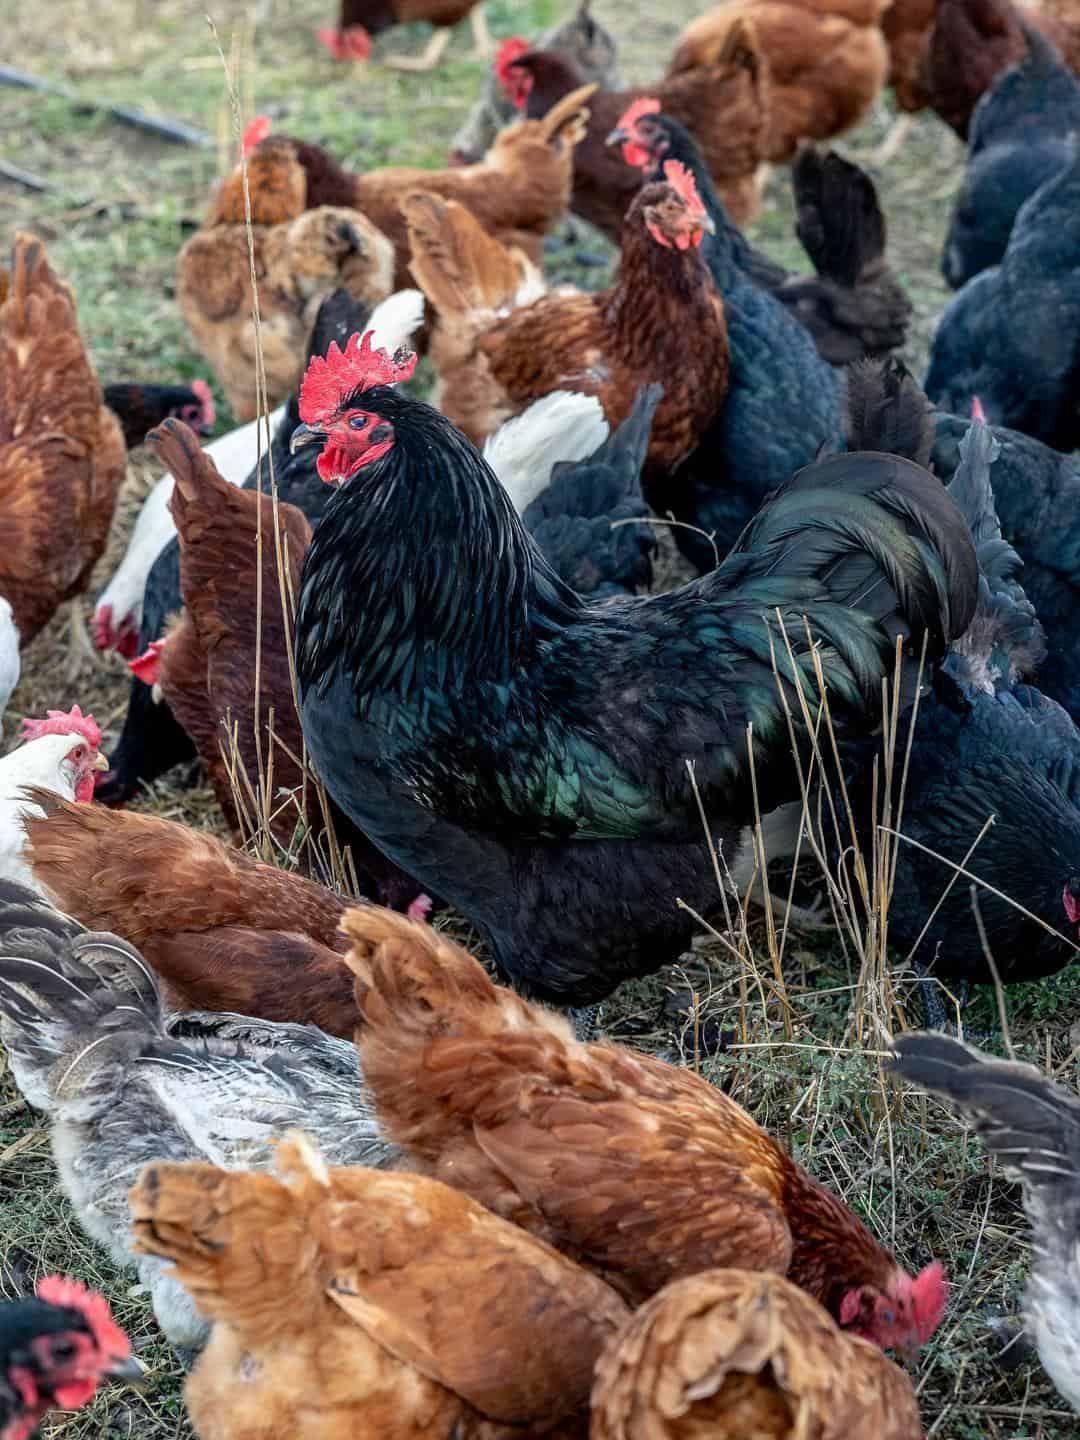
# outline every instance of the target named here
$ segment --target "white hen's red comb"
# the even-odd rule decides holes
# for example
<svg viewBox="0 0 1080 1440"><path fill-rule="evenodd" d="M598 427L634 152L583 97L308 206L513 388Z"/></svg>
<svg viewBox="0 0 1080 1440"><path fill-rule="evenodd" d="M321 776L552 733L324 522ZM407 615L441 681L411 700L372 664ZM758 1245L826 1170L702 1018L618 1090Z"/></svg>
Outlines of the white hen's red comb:
<svg viewBox="0 0 1080 1440"><path fill-rule="evenodd" d="M84 715L76 704L69 713L50 709L44 719L24 719L20 732L20 740L30 741L52 734L64 735L79 734L96 750L100 747L101 734L100 729L90 714Z"/></svg>

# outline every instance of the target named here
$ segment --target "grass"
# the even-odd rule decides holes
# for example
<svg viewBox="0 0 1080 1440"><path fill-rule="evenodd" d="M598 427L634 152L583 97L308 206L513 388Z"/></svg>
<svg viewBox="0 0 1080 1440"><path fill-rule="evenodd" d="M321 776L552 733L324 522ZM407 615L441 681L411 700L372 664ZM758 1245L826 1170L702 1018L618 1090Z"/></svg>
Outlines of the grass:
<svg viewBox="0 0 1080 1440"><path fill-rule="evenodd" d="M680 1055L727 1089L855 1207L911 1268L941 1257L956 1285L946 1324L920 1361L916 1378L928 1433L943 1440L1064 1440L1080 1430L1035 1361L1007 1367L992 1329L994 1317L1016 1315L1027 1262L1027 1241L1015 1189L990 1172L981 1146L936 1104L882 1080L858 947L840 947L835 936L789 934L784 945L757 921L723 941L704 934L681 966L624 987L603 1014L608 1032L647 1049ZM18 227L35 229L76 291L81 322L101 378L168 381L207 373L172 304L176 250L198 220L224 155L219 143L228 133L223 75L211 29L190 0L86 0L59 25L52 7L3 5L9 59L91 101L130 104L201 127L213 142L203 149L162 144L56 98L0 86L0 160L41 177L49 188L40 194L0 180L0 220L5 237ZM456 37L446 67L431 77L331 65L313 41L314 28L332 18L333 0L246 5L218 0L211 8L225 54L239 57L245 116L265 109L278 127L317 139L357 168L388 162L437 165L480 81L480 66L465 57L467 30ZM72 1438L129 1435L158 1440L189 1433L180 1395L180 1371L135 1283L82 1235L55 1183L46 1134L5 1076L0 1086L0 1294L26 1294L36 1276L54 1268L76 1273L108 1293L150 1373L146 1392L106 1392L84 1413L56 1421L49 1432ZM922 118L902 156L877 178L889 218L891 257L916 307L907 361L920 374L935 319L947 296L937 268L950 204L963 165L960 145L933 118ZM65 687L62 615L30 650L7 723L56 704L91 707L112 740L126 706L126 671L115 661ZM1072 968L1044 983L1007 987L1010 1028L1019 1052L1076 1085L1080 972ZM596 0L595 11L617 33L628 80L654 76L683 22L702 8L699 1ZM775 175L754 237L791 268L802 267L786 176ZM221 829L213 797L204 785L182 788L170 776L139 804L193 825ZM490 0L489 17L498 36L548 25L562 8L560 0ZM139 455L132 465L101 584L122 552L136 507L157 469ZM974 1030L998 1023L992 991L978 995L964 1018ZM883 108L845 147L856 155L880 139L890 118ZM384 41L390 49L419 48L425 32L419 26ZM581 270L582 282L596 287L604 272ZM221 402L221 429L232 422Z"/></svg>

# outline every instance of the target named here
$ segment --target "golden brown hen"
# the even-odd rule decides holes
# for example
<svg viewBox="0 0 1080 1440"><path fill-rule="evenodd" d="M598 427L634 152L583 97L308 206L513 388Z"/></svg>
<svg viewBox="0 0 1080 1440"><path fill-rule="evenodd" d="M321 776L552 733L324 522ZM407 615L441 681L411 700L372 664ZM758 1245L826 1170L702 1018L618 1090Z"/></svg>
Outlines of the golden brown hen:
<svg viewBox="0 0 1080 1440"><path fill-rule="evenodd" d="M372 305L390 293L395 258L390 241L358 210L338 205L307 210L294 193L300 181L283 166L259 190L252 184L253 220L252 243L261 320L258 332L252 314L251 260L241 207L238 223L214 220L204 225L181 249L176 266L177 305L195 343L220 380L237 420L249 421L258 413L256 384L258 340L261 335L268 401L272 407L298 386L307 346L321 303L339 287L359 301ZM260 215L274 216L278 208L295 213L287 221L261 220Z"/></svg>
<svg viewBox="0 0 1080 1440"><path fill-rule="evenodd" d="M602 1281L457 1191L420 1176L354 1168L329 1169L310 1141L295 1133L278 1146L278 1177L193 1163L149 1165L130 1194L136 1244L142 1252L174 1261L178 1278L213 1325L211 1338L185 1388L191 1419L202 1440L355 1440L360 1434L407 1440L428 1436L507 1436L534 1422L533 1434L585 1410L599 1350L629 1316L624 1304Z"/></svg>
<svg viewBox="0 0 1080 1440"><path fill-rule="evenodd" d="M117 493L125 472L126 448L119 420L103 403L103 394L80 334L72 291L51 270L41 241L28 233L15 235L9 272L0 267L0 526L5 540L0 562L0 594L10 602L22 646L28 645L64 602L82 594L106 545Z"/></svg>
<svg viewBox="0 0 1080 1440"><path fill-rule="evenodd" d="M879 21L890 0L727 0L695 19L683 32L668 71L669 80L697 67L714 65L734 25L749 19L770 76L770 161L790 162L800 141L832 138L860 123L885 84L890 59Z"/></svg>
<svg viewBox="0 0 1080 1440"><path fill-rule="evenodd" d="M827 1308L843 1328L884 1345L918 1345L934 1331L945 1302L940 1265L912 1280L849 1208L816 1181L734 1101L689 1071L617 1046L578 1043L567 1021L494 984L477 961L443 935L381 910L354 910L342 922L354 943L347 960L357 975L358 1049L383 1130L428 1173L441 1177L595 1269L636 1303L675 1279L723 1264L783 1273Z"/></svg>
<svg viewBox="0 0 1080 1440"><path fill-rule="evenodd" d="M672 1284L640 1308L600 1357L593 1394L590 1440L840 1440L922 1440L924 1433L910 1379L875 1347L842 1331L812 1298L778 1275L717 1268Z"/></svg>
<svg viewBox="0 0 1080 1440"><path fill-rule="evenodd" d="M553 391L564 389L598 396L612 430L627 419L641 385L660 380L665 391L654 418L646 472L672 469L691 452L719 409L727 389L728 348L723 306L696 246L710 224L690 175L678 165L666 182L643 187L627 215L620 266L612 287L599 295L562 290L536 298L541 288L537 273L487 235L465 209L422 192L404 202L413 252L412 271L439 318L431 349L440 376L439 407L478 444L506 420Z"/></svg>

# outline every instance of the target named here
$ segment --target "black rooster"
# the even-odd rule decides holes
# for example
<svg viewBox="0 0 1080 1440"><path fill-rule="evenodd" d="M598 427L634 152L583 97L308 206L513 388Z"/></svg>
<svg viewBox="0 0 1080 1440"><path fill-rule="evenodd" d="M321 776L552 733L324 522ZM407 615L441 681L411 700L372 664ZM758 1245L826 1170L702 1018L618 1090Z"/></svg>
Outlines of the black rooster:
<svg viewBox="0 0 1080 1440"><path fill-rule="evenodd" d="M970 622L978 571L968 528L938 482L912 462L880 454L834 456L795 475L758 515L731 556L713 573L671 594L590 605L559 581L526 532L490 468L445 417L393 387L412 370L356 339L332 364L314 360L305 379L294 446L317 440L322 478L342 484L317 527L305 564L295 632L302 725L315 764L336 801L389 856L459 908L489 939L502 972L541 998L584 1005L675 958L691 937L693 922L677 901L708 910L720 903L687 761L712 827L732 855L754 813L746 728L752 725L761 812L792 798L797 784L777 674L797 717L796 676L814 709L813 657L823 665L835 723L846 731L874 724L896 635L927 636L933 658Z"/></svg>
<svg viewBox="0 0 1080 1440"><path fill-rule="evenodd" d="M131 1357L129 1341L112 1319L106 1299L74 1281L53 1275L38 1283L36 1298L0 1303L0 1440L33 1440L39 1423L50 1409L77 1410L94 1396L100 1380L109 1377L133 1380L142 1379L143 1369Z"/></svg>
<svg viewBox="0 0 1080 1440"><path fill-rule="evenodd" d="M1080 1269L1077 1245L1080 1217L1080 1101L1030 1065L999 1061L944 1035L914 1033L897 1037L892 1068L906 1079L948 1100L971 1122L989 1150L1022 1186L1024 1207L1034 1232L1033 1265L1027 1286L1026 1307L1040 1357L1052 1381L1072 1407L1080 1410Z"/></svg>
<svg viewBox="0 0 1080 1440"><path fill-rule="evenodd" d="M661 113L642 113L631 135L614 131L610 142L630 140L658 171L666 161L677 160L689 168L716 233L703 241L702 252L724 304L730 354L729 389L721 410L696 450L665 485L666 502L681 523L673 532L680 549L702 571L709 569L730 548L766 495L815 458L822 447L843 447L842 381L820 355L808 331L751 274L762 274L762 261L729 218L694 139L682 125Z"/></svg>
<svg viewBox="0 0 1080 1440"><path fill-rule="evenodd" d="M1026 27L1029 55L1002 74L980 100L974 112L969 137L967 169L956 202L945 247L942 269L947 283L955 290L1003 259L1019 209L1045 182L1062 171L1072 158L1075 134L1080 133L1080 82L1062 60L1052 43L1034 27Z"/></svg>

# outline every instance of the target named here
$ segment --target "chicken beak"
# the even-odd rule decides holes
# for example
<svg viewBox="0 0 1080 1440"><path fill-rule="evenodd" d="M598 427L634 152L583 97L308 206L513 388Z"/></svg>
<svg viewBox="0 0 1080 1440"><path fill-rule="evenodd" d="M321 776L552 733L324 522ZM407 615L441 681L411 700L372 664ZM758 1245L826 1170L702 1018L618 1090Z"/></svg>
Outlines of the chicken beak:
<svg viewBox="0 0 1080 1440"><path fill-rule="evenodd" d="M109 767L109 760L103 753L98 752L95 757L90 768L94 771L105 772Z"/></svg>
<svg viewBox="0 0 1080 1440"><path fill-rule="evenodd" d="M631 139L630 132L624 129L618 128L610 132L605 141L605 146L612 147L626 143Z"/></svg>
<svg viewBox="0 0 1080 1440"><path fill-rule="evenodd" d="M328 437L326 431L300 423L294 430L290 438L290 453L295 454L297 450L306 445L325 442Z"/></svg>
<svg viewBox="0 0 1080 1440"><path fill-rule="evenodd" d="M147 1384L147 1374L141 1363L133 1356L128 1356L111 1363L102 1373L107 1377L140 1388Z"/></svg>
<svg viewBox="0 0 1080 1440"><path fill-rule="evenodd" d="M701 220L702 227L710 236L715 236L716 232L716 226L714 220L706 213Z"/></svg>

